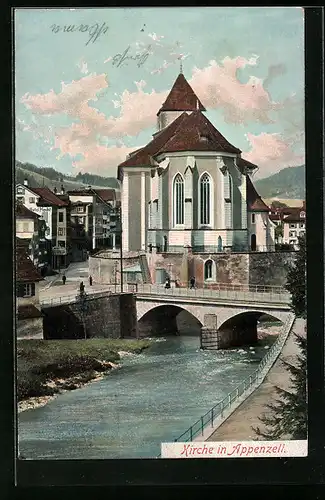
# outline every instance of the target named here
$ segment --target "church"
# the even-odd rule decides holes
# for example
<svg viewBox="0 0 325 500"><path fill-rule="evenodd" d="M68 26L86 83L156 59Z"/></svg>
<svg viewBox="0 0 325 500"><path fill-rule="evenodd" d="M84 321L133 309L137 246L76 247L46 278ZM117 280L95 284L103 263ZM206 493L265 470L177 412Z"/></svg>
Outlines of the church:
<svg viewBox="0 0 325 500"><path fill-rule="evenodd" d="M212 254L220 252L272 251L275 244L274 232L275 225L269 218L269 208L257 193L250 177L258 167L242 158L240 149L231 144L204 115L205 108L181 72L178 76L169 94L157 114L157 130L147 145L131 153L118 167L118 178L121 182L122 234L123 252L141 251L146 252L164 252L183 253L185 248L191 248L192 252L207 252Z"/></svg>

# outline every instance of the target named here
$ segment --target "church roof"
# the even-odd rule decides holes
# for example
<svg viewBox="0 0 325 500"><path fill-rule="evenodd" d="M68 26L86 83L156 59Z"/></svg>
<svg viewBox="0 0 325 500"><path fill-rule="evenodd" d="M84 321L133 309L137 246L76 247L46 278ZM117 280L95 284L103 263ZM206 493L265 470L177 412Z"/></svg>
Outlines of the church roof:
<svg viewBox="0 0 325 500"><path fill-rule="evenodd" d="M269 212L271 208L269 208L258 194L249 176L247 176L246 190L247 202L247 207L249 211L264 212Z"/></svg>
<svg viewBox="0 0 325 500"><path fill-rule="evenodd" d="M193 111L190 115L185 112L183 113L169 125L159 133L155 135L151 141L145 146L137 151L119 165L118 170L119 174L121 168L125 167L147 165L151 165L153 157L159 154L166 152L189 151L193 150L202 151L214 151L241 154L240 150L229 143L204 115L199 111Z"/></svg>
<svg viewBox="0 0 325 500"><path fill-rule="evenodd" d="M240 154L241 151L228 142L225 138L200 111L197 110L186 116L185 121L176 129L175 134L172 135L167 142L165 142L156 154L166 152L189 151L193 150L202 151L214 151Z"/></svg>
<svg viewBox="0 0 325 500"><path fill-rule="evenodd" d="M158 112L157 116L164 111L193 111L195 110L206 111L206 110L200 101L187 81L182 73L180 73L177 78L171 90L162 106Z"/></svg>
<svg viewBox="0 0 325 500"><path fill-rule="evenodd" d="M128 158L120 164L118 168L123 167L130 166L147 165L151 165L152 162L151 157L157 153L163 146L175 133L181 124L184 124L188 115L185 112L172 122L164 129L160 133L155 135L153 139L144 147L136 151Z"/></svg>
<svg viewBox="0 0 325 500"><path fill-rule="evenodd" d="M237 158L236 161L236 163L241 172L242 171L245 169L247 169L252 171L258 169L258 166L248 161L243 158Z"/></svg>

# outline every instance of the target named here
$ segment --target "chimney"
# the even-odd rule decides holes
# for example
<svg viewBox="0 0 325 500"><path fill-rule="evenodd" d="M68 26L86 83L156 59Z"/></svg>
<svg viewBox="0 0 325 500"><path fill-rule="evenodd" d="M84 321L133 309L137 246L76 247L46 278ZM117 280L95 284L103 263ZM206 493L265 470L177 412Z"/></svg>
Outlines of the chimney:
<svg viewBox="0 0 325 500"><path fill-rule="evenodd" d="M61 193L59 194L64 195L65 193L65 189L62 183L61 188Z"/></svg>
<svg viewBox="0 0 325 500"><path fill-rule="evenodd" d="M24 186L28 187L28 180L26 179L24 179L24 183L23 181Z"/></svg>

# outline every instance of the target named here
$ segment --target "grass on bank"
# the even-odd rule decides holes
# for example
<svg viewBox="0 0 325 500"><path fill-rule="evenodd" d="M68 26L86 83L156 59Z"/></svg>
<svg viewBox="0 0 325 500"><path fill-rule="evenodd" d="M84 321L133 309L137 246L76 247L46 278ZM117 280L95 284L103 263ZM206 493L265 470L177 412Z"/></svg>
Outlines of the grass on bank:
<svg viewBox="0 0 325 500"><path fill-rule="evenodd" d="M54 385L48 386L48 382L56 378L69 379L69 381L61 385L61 389L74 389L78 387L78 383L84 383L94 378L97 372L103 372L109 369L108 362L116 363L120 358L118 351L123 351L133 353L139 353L151 345L151 341L145 339L141 340L106 339L66 340L18 340L17 349L17 383L16 387L18 402L32 397L49 396L59 392L60 388Z"/></svg>

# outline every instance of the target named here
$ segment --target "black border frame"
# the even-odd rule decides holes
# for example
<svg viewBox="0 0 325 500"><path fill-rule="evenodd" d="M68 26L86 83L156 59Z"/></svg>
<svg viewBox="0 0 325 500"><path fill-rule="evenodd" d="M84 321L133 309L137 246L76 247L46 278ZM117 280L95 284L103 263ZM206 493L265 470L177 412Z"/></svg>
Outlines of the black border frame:
<svg viewBox="0 0 325 500"><path fill-rule="evenodd" d="M24 493L26 487L60 486L52 491L55 496L62 494L66 486L79 485L88 494L90 489L85 486L120 486L143 485L147 486L214 485L265 485L324 484L324 465L325 461L324 440L325 401L324 380L324 239L322 230L324 226L323 185L324 180L323 161L323 41L322 8L310 7L305 8L306 117L306 153L308 168L306 173L307 237L308 308L308 375L309 419L308 458L266 458L258 460L258 472L256 459L180 460L175 459L157 460L153 459L137 460L40 460L36 461L15 460L13 443L16 436L13 397L14 375L13 342L12 330L14 321L13 308L13 198L14 174L9 165L13 166L14 150L13 125L13 99L9 92L14 82L13 67L11 59L10 34L12 36L12 11L8 8L2 18L5 27L2 31L2 64L3 76L1 80L2 122L4 133L0 136L3 166L1 192L3 216L9 223L3 227L0 259L2 284L0 288L2 314L0 344L1 407L7 410L1 413L0 428L3 460L0 475L7 490L14 486L16 473L20 492ZM110 488L110 494L122 490L118 488ZM49 489L40 488L44 493L49 494ZM100 493L99 488L94 488L93 494ZM72 1L69 6L82 6ZM171 488L163 488L168 496Z"/></svg>

